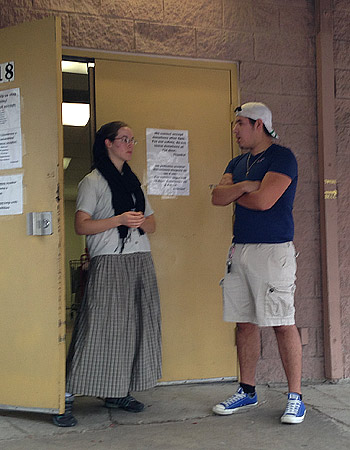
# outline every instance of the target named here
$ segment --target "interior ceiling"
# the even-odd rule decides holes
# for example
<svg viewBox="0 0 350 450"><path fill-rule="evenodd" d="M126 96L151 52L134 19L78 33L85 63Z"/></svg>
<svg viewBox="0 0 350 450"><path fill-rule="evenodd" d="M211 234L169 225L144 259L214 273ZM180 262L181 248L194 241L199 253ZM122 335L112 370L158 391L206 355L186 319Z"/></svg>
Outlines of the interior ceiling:
<svg viewBox="0 0 350 450"><path fill-rule="evenodd" d="M64 172L64 195L66 200L76 200L77 187L80 180L90 171L91 163L90 120L85 127L64 126L64 156L71 158L70 164ZM83 74L62 73L63 85L63 102L70 102L89 103L89 95L88 76Z"/></svg>

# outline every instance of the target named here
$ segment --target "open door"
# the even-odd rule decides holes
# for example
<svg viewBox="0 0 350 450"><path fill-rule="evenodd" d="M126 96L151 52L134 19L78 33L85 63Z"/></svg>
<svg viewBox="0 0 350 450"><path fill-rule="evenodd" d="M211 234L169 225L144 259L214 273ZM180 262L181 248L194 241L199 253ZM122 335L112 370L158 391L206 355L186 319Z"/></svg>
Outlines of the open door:
<svg viewBox="0 0 350 450"><path fill-rule="evenodd" d="M14 63L14 80L0 83L0 95L14 89L19 89L19 101L17 105L20 111L22 147L22 164L18 167L10 168L0 162L0 183L7 183L8 177L23 178L23 190L20 185L15 199L21 211L13 214L0 209L0 252L2 263L0 278L0 380L0 408L37 411L51 413L64 412L65 374L65 323L63 244L63 210L62 205L63 155L61 113L62 86L61 79L61 26L59 18L51 18L0 30L0 65L10 61ZM45 218L34 218L34 230L38 223L46 229L53 226L48 235L29 235L27 228L27 213L50 212ZM3 190L0 205L5 195Z"/></svg>
<svg viewBox="0 0 350 450"><path fill-rule="evenodd" d="M100 56L95 59L96 116L97 128L108 121L121 120L130 125L139 144L135 149L131 165L142 182L147 180L146 154L146 129L187 130L189 139L190 194L176 197L148 196L157 220L157 232L151 236L152 253L154 258L160 290L162 314L163 354L163 382L237 377L238 373L235 345L234 325L222 322L222 303L219 282L224 274L227 250L232 238L232 209L212 207L210 184L218 182L228 162L232 158L231 105L238 102L236 65L232 64L139 57L108 55L103 60Z"/></svg>

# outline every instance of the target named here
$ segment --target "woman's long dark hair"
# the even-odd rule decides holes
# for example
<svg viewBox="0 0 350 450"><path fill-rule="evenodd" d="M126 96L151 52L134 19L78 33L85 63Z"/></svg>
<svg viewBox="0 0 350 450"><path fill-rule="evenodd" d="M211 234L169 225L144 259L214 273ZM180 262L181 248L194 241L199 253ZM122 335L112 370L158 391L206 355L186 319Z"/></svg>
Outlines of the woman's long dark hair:
<svg viewBox="0 0 350 450"><path fill-rule="evenodd" d="M98 164L104 157L108 156L107 149L105 145L105 139L109 139L111 142L115 139L118 134L120 128L129 127L127 124L121 121L114 121L108 123L104 125L97 131L93 148L93 163L92 168L96 168L96 164Z"/></svg>

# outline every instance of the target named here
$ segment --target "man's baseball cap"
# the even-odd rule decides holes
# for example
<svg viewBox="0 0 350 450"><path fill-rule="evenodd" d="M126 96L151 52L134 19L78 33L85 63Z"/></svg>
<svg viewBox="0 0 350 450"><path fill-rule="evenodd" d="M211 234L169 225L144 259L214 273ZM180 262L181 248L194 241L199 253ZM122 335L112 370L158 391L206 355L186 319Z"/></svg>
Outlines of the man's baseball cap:
<svg viewBox="0 0 350 450"><path fill-rule="evenodd" d="M249 102L237 107L234 111L238 117L239 116L249 118L255 120L261 119L267 130L272 137L278 139L279 137L275 131L272 126L272 114L269 108L265 104L257 102Z"/></svg>

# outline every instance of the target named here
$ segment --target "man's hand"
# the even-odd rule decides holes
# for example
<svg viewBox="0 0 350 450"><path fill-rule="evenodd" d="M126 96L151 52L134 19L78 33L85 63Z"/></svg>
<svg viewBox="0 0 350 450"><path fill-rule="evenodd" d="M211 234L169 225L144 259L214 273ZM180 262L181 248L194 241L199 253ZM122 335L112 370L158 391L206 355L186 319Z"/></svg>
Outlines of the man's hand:
<svg viewBox="0 0 350 450"><path fill-rule="evenodd" d="M250 193L255 191L259 189L261 184L261 182L259 181L255 181L247 180L240 183L244 185L245 194L246 193Z"/></svg>

